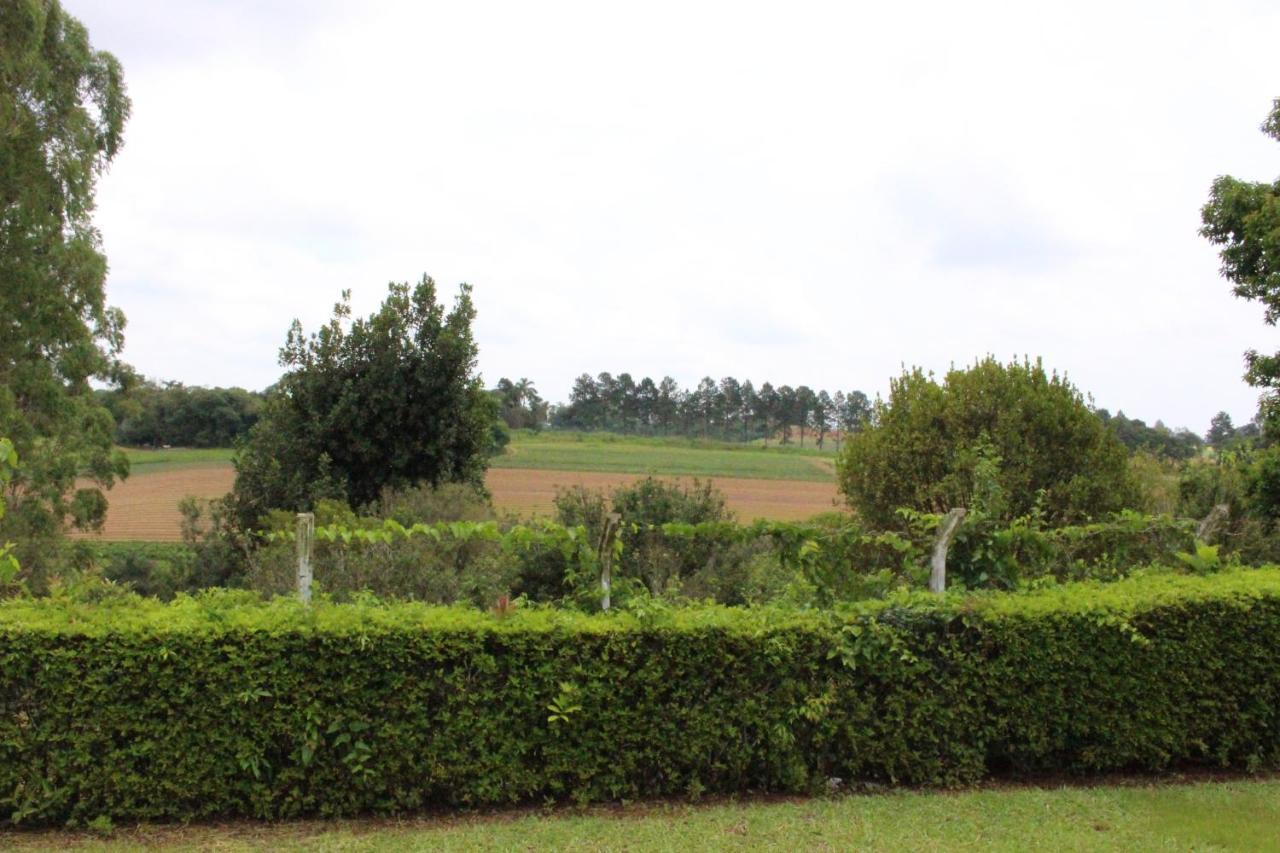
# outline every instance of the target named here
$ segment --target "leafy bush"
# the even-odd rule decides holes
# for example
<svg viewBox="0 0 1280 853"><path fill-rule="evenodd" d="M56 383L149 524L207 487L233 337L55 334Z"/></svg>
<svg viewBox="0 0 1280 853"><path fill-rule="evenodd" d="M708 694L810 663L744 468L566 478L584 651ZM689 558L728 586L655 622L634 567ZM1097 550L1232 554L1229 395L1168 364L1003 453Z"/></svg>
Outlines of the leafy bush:
<svg viewBox="0 0 1280 853"><path fill-rule="evenodd" d="M514 585L516 565L502 550L494 528L494 536L401 537L368 541L317 541L311 560L316 587L344 601L360 593L370 593L379 597L442 604L470 604L481 608L492 604L498 597L508 594ZM260 548L252 558L248 581L250 588L268 595L289 593L295 589L296 555L294 543L283 539Z"/></svg>
<svg viewBox="0 0 1280 853"><path fill-rule="evenodd" d="M443 805L473 806L549 799L585 801L716 792L813 790L832 778L916 784L962 784L1005 770L1140 771L1190 765L1254 770L1280 764L1280 568L1199 576L1154 575L1106 585L1065 585L1033 593L956 596L903 595L843 613L703 608L598 616L521 608L500 615L416 605L262 603L242 592L207 593L166 605L115 594L90 605L59 598L0 603L0 805L17 824L248 816L257 818L403 812Z"/></svg>
<svg viewBox="0 0 1280 853"><path fill-rule="evenodd" d="M1093 579L1110 580L1126 576L1133 568L1148 565L1179 567L1178 553L1195 549L1193 521L1125 512L1104 521L1081 525L1046 528L1031 519L1017 519L1005 524L979 514L965 519L959 530L947 558L949 584L959 582L972 589L984 588L1013 589L1028 581L1046 577L1061 581Z"/></svg>
<svg viewBox="0 0 1280 853"><path fill-rule="evenodd" d="M640 581L651 595L676 595L686 580L700 574L700 586L727 591L728 584L714 577L717 571L732 575L744 573L746 564L759 553L739 538L714 544L702 537L671 537L663 528L663 524L716 525L732 521L724 496L710 481L693 480L691 485L649 477L617 487L606 497L602 491L580 487L558 490L555 500L557 522L567 526L582 525L597 544L603 534L604 520L610 507L621 516L620 538L622 550L614 574L620 578ZM729 603L743 603L739 597L731 593Z"/></svg>
<svg viewBox="0 0 1280 853"><path fill-rule="evenodd" d="M1005 521L1039 512L1052 524L1078 523L1138 505L1142 500L1127 468L1127 450L1104 425L1065 377L1047 373L1038 361L1003 364L989 357L964 370L951 369L940 385L918 368L892 381L888 402L877 401L870 426L849 436L837 464L840 489L867 524L884 529L896 524L898 508L942 514L952 507L969 507L994 485L996 493L987 495L989 513Z"/></svg>
<svg viewBox="0 0 1280 853"><path fill-rule="evenodd" d="M200 588L193 581L193 570L197 557L195 551L184 543L135 542L105 542L93 544L85 561L99 568L104 578L115 583L125 585L139 595L156 597L162 600L170 600L180 592L193 592Z"/></svg>
<svg viewBox="0 0 1280 853"><path fill-rule="evenodd" d="M1276 528L1280 515L1280 445L1258 449L1244 447L1219 453L1216 457L1194 460L1183 469L1179 484L1183 514L1202 519L1218 504L1226 505L1229 511L1228 522L1217 535L1217 540L1225 550L1247 563L1280 561L1280 531Z"/></svg>
<svg viewBox="0 0 1280 853"><path fill-rule="evenodd" d="M570 584L581 571L600 573L584 533L551 525L516 525L512 519L498 519L487 494L470 484L445 484L385 491L368 516L360 516L342 501L320 500L314 508L320 536L313 553L314 578L319 588L344 601L361 592L384 598L487 607L501 596L524 596L543 602L570 596ZM296 515L282 510L267 514L268 541L251 554L248 586L265 594L282 594L294 589L296 557L292 537Z"/></svg>
<svg viewBox="0 0 1280 853"><path fill-rule="evenodd" d="M423 486L401 489L385 489L379 501L375 513L378 518L393 519L406 526L418 523L427 523L459 521L477 522L494 520L496 516L490 497L481 489L471 484L445 483L435 487Z"/></svg>
<svg viewBox="0 0 1280 853"><path fill-rule="evenodd" d="M494 521L417 523L407 527L394 519L358 518L343 504L320 502L312 561L314 580L319 587L342 602L368 593L380 598L487 607L500 598L511 598L511 593L528 594L521 586L540 579L548 582L547 598L571 603L598 602L600 568L596 551L583 528L540 522L505 527ZM266 544L252 555L249 585L262 594L284 594L294 589L296 558L293 518L283 518L280 527L266 534ZM549 578L537 575L551 565Z"/></svg>

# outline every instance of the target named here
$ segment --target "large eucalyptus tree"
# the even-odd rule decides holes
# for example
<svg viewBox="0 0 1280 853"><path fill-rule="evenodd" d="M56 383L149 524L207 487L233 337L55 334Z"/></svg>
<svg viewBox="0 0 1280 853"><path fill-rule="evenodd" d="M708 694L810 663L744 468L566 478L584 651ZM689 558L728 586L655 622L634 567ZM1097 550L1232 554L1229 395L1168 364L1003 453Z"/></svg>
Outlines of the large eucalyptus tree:
<svg viewBox="0 0 1280 853"><path fill-rule="evenodd" d="M6 487L9 507L0 536L15 539L24 567L37 572L66 523L88 528L101 523L107 504L101 490L128 473L125 457L113 449L113 420L93 394L90 381L116 385L129 374L119 357L123 341L124 316L105 302L106 263L92 219L96 182L120 148L130 107L119 62L110 54L93 48L84 25L64 12L57 0L5 0L0 3L0 436L9 436L21 462Z"/></svg>

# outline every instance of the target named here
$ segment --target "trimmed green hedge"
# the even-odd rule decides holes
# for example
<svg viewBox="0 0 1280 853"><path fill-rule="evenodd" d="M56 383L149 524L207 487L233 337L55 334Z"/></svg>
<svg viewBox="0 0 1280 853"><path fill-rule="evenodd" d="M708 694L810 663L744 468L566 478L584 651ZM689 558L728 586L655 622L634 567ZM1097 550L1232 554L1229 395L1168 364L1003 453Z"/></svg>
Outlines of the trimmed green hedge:
<svg viewBox="0 0 1280 853"><path fill-rule="evenodd" d="M839 779L950 785L968 783L1002 770L1154 770L1184 763L1252 769L1277 765L1280 754L1280 568L1202 576L1142 575L1107 585L1069 585L1028 593L898 597L839 614L712 608L599 617L538 609L507 616L417 605L259 603L246 593L217 592L164 604L121 597L89 605L56 599L12 601L0 606L0 807L17 823L252 816L264 818L410 811L433 805L476 805L554 799L595 800L750 790L804 791Z"/></svg>

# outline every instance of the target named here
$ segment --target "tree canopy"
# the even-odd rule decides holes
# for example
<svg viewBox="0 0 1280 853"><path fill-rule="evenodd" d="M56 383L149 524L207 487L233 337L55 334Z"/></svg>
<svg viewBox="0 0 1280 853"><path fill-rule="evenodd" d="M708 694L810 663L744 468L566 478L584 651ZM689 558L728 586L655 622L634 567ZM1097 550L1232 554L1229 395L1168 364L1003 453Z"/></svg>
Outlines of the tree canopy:
<svg viewBox="0 0 1280 853"><path fill-rule="evenodd" d="M237 475L231 501L241 524L252 524L269 509L305 510L320 498L343 499L358 507L375 502L385 488L454 482L482 485L498 405L475 373L477 350L470 328L475 315L469 287L463 284L451 311L437 302L434 280L425 276L415 285L393 283L380 309L367 318L350 320L349 292L345 292L327 325L308 337L295 319L279 358L287 371L269 393L258 420L236 458Z"/></svg>
<svg viewBox="0 0 1280 853"><path fill-rule="evenodd" d="M93 49L83 24L65 14L56 0L11 0L0 5L0 435L10 437L21 461L8 484L9 512L2 525L17 537L24 566L29 565L28 551L57 536L68 517L80 528L101 522L107 505L100 489L127 473L126 458L112 449L113 418L94 396L89 380L115 384L128 374L119 357L123 341L124 315L106 304L104 289L107 267L91 217L96 181L122 145L122 133L130 108L119 63L111 54ZM77 477L97 484L76 490Z"/></svg>
<svg viewBox="0 0 1280 853"><path fill-rule="evenodd" d="M1202 235L1220 247L1221 274L1232 283L1235 296L1260 302L1265 309L1264 321L1273 327L1280 318L1280 179L1273 183L1251 182L1225 175L1217 178L1211 188L1209 201L1202 208ZM1276 389L1280 388L1280 353L1266 354L1251 350L1245 353L1247 369L1245 378L1251 385L1272 390L1264 400L1264 408L1274 408ZM1280 98L1276 98L1270 113L1260 129L1265 133L1280 142Z"/></svg>
<svg viewBox="0 0 1280 853"><path fill-rule="evenodd" d="M1127 471L1127 450L1065 377L1047 373L1039 361L1004 364L988 356L967 369L951 369L940 384L917 368L891 381L888 401L877 400L869 427L850 435L838 462L838 484L854 508L871 524L891 528L898 508L939 513L958 506L981 509L998 518L1014 518L1040 511L1051 522L1074 522L1136 505L1138 493Z"/></svg>
<svg viewBox="0 0 1280 853"><path fill-rule="evenodd" d="M264 394L235 387L231 388L188 386L178 382L143 381L128 389L99 391L98 396L114 417L116 424L115 441L124 446L230 447L249 430L257 419Z"/></svg>
<svg viewBox="0 0 1280 853"><path fill-rule="evenodd" d="M1166 459L1179 460L1192 458L1199 453L1204 443L1200 436L1184 428L1173 430L1158 420L1152 427L1140 419L1127 417L1122 410L1113 415L1106 409L1097 409L1097 415L1112 430L1123 444L1132 451L1143 451Z"/></svg>

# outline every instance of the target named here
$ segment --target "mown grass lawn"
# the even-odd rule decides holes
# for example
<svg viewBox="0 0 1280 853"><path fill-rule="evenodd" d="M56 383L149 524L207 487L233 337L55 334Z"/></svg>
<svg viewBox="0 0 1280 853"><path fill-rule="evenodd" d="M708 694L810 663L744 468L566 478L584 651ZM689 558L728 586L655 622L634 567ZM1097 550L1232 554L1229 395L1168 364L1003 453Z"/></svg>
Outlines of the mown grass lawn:
<svg viewBox="0 0 1280 853"><path fill-rule="evenodd" d="M0 833L0 846L24 849L85 849L122 850L158 846L193 849L363 850L849 850L856 849L929 851L1114 850L1134 851L1197 850L1280 850L1280 778L1187 784L1143 784L1054 788L1016 787L959 792L900 792L815 799L697 805L656 804L580 810L532 811L397 821L379 820L118 828L109 839L68 832Z"/></svg>
<svg viewBox="0 0 1280 853"><path fill-rule="evenodd" d="M784 447L697 441L681 438L651 438L597 434L544 432L539 434L516 433L505 453L491 460L491 467L704 477L731 477L828 482L834 479L833 454L812 448Z"/></svg>

